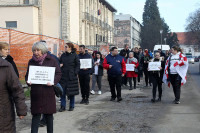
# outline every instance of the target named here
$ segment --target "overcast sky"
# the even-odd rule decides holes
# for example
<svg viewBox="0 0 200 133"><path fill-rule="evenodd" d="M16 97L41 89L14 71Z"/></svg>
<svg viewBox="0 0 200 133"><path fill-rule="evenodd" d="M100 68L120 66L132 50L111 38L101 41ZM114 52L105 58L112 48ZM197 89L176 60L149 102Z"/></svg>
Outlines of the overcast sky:
<svg viewBox="0 0 200 133"><path fill-rule="evenodd" d="M162 18L163 17L164 18L166 22L169 26L172 32L185 32L186 20L191 12L193 12L197 9L200 8L200 0L158 0L158 7ZM144 5L146 0L107 0L107 1L118 10L117 14L121 13L126 14L130 14L135 18L141 23L142 23L142 17Z"/></svg>

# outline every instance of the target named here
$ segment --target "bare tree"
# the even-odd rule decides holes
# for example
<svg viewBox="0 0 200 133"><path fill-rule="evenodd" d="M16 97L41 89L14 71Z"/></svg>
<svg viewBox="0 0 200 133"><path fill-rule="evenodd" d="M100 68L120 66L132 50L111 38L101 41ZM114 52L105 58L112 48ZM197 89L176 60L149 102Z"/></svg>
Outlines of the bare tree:
<svg viewBox="0 0 200 133"><path fill-rule="evenodd" d="M186 31L194 33L191 35L193 35L192 38L199 41L197 42L200 42L200 8L195 11L196 12L191 13L187 19L187 22Z"/></svg>

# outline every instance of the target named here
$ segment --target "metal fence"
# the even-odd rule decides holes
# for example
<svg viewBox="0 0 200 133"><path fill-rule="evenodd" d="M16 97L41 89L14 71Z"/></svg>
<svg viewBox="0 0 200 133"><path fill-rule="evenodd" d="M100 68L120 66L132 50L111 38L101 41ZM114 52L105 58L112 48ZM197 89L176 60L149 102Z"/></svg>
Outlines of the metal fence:
<svg viewBox="0 0 200 133"><path fill-rule="evenodd" d="M32 52L32 47L33 43L41 40L45 40L48 46L49 52L50 50L52 54L58 55L59 51L63 51L64 49L64 41L57 38L49 37L44 35L30 34L14 30L10 29L0 28L0 41L9 43L10 51L10 55L13 57L16 64L18 68L20 75L20 79L24 79L24 78L26 71L28 62L32 57L33 53Z"/></svg>

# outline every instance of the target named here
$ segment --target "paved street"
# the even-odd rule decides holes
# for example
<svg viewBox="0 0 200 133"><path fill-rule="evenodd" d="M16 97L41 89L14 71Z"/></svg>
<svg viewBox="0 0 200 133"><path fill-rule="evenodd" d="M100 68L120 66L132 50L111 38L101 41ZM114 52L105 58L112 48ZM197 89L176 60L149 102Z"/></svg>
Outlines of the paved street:
<svg viewBox="0 0 200 133"><path fill-rule="evenodd" d="M168 88L167 86L163 85L163 99L161 103L157 103L153 104L150 102L151 96L151 87L143 87L143 85L138 86L136 90L129 91L127 87L123 88L123 100L121 103L113 102L109 102L110 94L106 78L104 78L103 93L102 95L92 95L90 99L90 105L80 105L79 102L81 100L80 96L76 96L76 106L75 111L71 112L67 111L61 113L59 112L54 115L54 133L89 133L87 132L95 133L150 133L199 133L200 129L200 89L198 86L200 83L200 79L198 73L198 63L190 64L189 73L187 84L182 87L181 104L177 105L173 104L172 102L174 99L172 88ZM25 119L21 121L17 120L17 129L19 133L29 133L30 131L31 117L30 113ZM39 129L39 133L46 133L46 127L44 127ZM57 104L57 108L59 108L59 104Z"/></svg>

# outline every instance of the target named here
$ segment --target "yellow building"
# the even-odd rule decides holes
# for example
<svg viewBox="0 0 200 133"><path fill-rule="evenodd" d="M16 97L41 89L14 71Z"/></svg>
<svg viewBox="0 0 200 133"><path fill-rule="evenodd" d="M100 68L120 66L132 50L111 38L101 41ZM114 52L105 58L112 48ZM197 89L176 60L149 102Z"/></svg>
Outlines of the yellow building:
<svg viewBox="0 0 200 133"><path fill-rule="evenodd" d="M92 47L98 45L98 46L108 44L110 45L113 44L114 34L114 12L116 12L116 9L111 6L106 0L81 0L80 3L80 21L81 19L80 26L80 44L90 45Z"/></svg>
<svg viewBox="0 0 200 133"><path fill-rule="evenodd" d="M114 18L114 13L116 10L105 0L0 0L0 27L7 28L12 28L16 30L33 34L41 34L65 40L65 42L72 42L78 44L82 44L90 46L102 45L107 44L113 44Z"/></svg>

